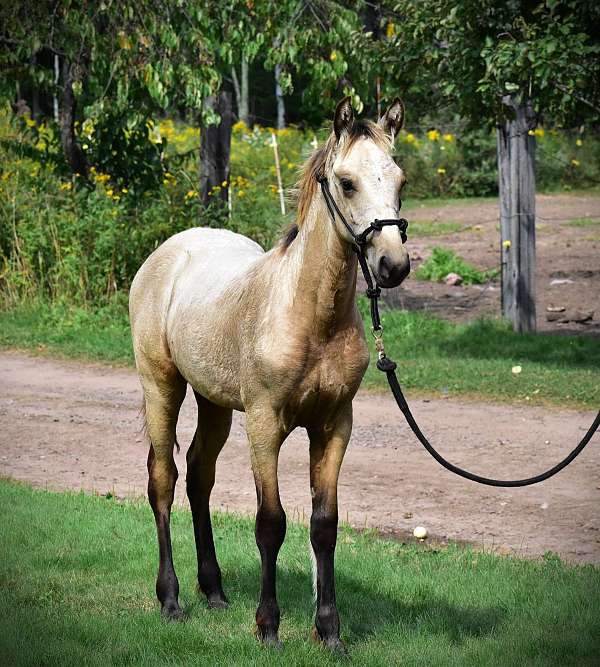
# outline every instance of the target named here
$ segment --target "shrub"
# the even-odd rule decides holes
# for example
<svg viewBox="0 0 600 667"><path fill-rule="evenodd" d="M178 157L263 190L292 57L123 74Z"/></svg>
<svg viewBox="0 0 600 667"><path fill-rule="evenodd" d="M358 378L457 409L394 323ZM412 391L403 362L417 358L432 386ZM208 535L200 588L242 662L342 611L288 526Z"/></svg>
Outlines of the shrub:
<svg viewBox="0 0 600 667"><path fill-rule="evenodd" d="M464 284L482 284L495 277L498 273L498 269L493 269L481 271L466 262L455 254L454 251L440 247L434 247L431 255L419 268L415 274L417 278L425 280L437 281L441 281L450 273L458 273L462 278Z"/></svg>

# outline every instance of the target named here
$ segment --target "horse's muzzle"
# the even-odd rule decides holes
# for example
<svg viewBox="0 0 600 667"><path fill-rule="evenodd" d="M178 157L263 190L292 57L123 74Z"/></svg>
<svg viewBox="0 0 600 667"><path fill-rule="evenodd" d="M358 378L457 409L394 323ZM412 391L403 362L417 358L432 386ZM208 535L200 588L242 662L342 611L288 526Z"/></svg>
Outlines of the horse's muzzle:
<svg viewBox="0 0 600 667"><path fill-rule="evenodd" d="M389 255L382 253L376 261L375 266L371 265L371 269L374 275L376 282L380 287L387 288L391 288L400 285L410 272L410 260L408 254L399 261L394 261Z"/></svg>

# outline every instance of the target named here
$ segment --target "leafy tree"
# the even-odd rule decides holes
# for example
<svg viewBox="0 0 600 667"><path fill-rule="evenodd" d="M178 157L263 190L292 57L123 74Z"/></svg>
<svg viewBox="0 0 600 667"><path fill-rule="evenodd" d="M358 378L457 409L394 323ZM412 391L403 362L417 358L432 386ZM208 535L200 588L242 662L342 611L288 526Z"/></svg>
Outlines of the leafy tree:
<svg viewBox="0 0 600 667"><path fill-rule="evenodd" d="M475 125L497 126L501 212L503 269L503 311L518 330L535 329L534 275L535 191L533 162L535 151L534 127L542 118L562 125L600 119L600 5L582 0L540 0L534 1L458 0L398 0L384 4L387 20L396 22L394 30L388 32L389 40L378 42L379 58L388 64L386 85L396 89L406 85L411 95L435 106L445 104Z"/></svg>

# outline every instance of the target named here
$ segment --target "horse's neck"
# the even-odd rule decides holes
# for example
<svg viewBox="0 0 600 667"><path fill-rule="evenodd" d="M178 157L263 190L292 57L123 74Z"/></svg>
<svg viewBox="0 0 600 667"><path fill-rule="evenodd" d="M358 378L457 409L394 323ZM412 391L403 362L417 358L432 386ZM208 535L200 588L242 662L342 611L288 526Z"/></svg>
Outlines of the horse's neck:
<svg viewBox="0 0 600 667"><path fill-rule="evenodd" d="M285 268L282 279L285 283L284 288L288 302L292 303L295 318L316 336L323 338L327 338L340 328L344 327L352 316L354 309L357 269L357 261L349 245L340 239L334 228L326 208L322 202L316 201L311 207L300 229L297 237L287 250L284 263Z"/></svg>

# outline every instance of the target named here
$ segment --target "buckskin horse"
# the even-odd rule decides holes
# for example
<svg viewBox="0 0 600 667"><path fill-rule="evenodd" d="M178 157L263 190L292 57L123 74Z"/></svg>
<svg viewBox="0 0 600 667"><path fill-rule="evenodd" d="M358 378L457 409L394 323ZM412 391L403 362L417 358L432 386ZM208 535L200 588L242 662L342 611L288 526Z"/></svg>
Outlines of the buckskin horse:
<svg viewBox="0 0 600 667"><path fill-rule="evenodd" d="M309 435L311 508L310 537L315 569L316 611L313 636L334 651L344 652L334 586L334 556L338 522L337 489L339 471L352 430L352 402L370 359L363 326L356 304L357 260L354 243L371 221L397 218L405 175L392 158L393 140L403 125L404 106L398 97L377 122L355 120L349 97L338 103L329 139L305 162L299 182L297 220L289 232L268 253L247 237L223 229L193 228L170 237L149 256L136 275L130 291L130 316L136 364L143 390L146 426L150 442L148 495L156 523L160 556L156 590L164 616L175 621L183 616L178 600L179 586L172 561L170 514L178 472L173 456L178 416L189 383L199 406L197 428L187 455L187 493L192 511L198 563L198 584L213 609L228 605L214 547L209 505L217 458L229 434L233 410L244 411L257 497L255 536L261 559L261 594L256 616L256 635L267 644L279 645L280 612L276 595L276 560L286 532L286 518L280 499L278 484L278 455L283 442L295 427L304 427ZM362 236L364 255L379 286L398 286L410 271L409 257L398 226L372 227L369 238ZM330 198L344 217L332 215ZM327 195L318 185L327 182Z"/></svg>

